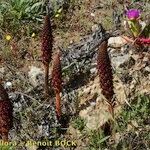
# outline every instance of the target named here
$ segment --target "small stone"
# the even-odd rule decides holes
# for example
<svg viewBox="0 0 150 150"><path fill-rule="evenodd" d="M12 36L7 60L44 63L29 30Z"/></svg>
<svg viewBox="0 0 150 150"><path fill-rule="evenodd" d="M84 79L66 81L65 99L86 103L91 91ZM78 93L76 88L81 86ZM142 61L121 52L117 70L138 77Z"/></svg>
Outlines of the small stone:
<svg viewBox="0 0 150 150"><path fill-rule="evenodd" d="M98 31L99 28L97 24L94 24L92 27L92 32L94 32Z"/></svg>
<svg viewBox="0 0 150 150"><path fill-rule="evenodd" d="M116 49L112 48L109 49L108 47L108 52L109 50L111 54L115 54L116 53Z"/></svg>
<svg viewBox="0 0 150 150"><path fill-rule="evenodd" d="M43 130L42 125L38 125L38 134L41 135L42 135L43 131L42 128Z"/></svg>
<svg viewBox="0 0 150 150"><path fill-rule="evenodd" d="M129 54L125 54L125 55L114 57L112 59L112 64L117 68L118 68L122 65L129 60L130 57Z"/></svg>
<svg viewBox="0 0 150 150"><path fill-rule="evenodd" d="M90 69L91 74L95 74L97 71L97 69L95 68L91 68L93 69Z"/></svg>
<svg viewBox="0 0 150 150"><path fill-rule="evenodd" d="M72 40L71 39L70 44L73 44L74 41Z"/></svg>
<svg viewBox="0 0 150 150"><path fill-rule="evenodd" d="M108 42L108 46L114 47L117 48L121 47L127 43L127 41L121 37L119 36L117 37L113 37L109 38Z"/></svg>
<svg viewBox="0 0 150 150"><path fill-rule="evenodd" d="M35 87L41 83L41 81L44 81L40 78L43 78L43 72L41 68L38 68L34 66L32 66L31 65L30 70L28 73L29 80L34 87Z"/></svg>
<svg viewBox="0 0 150 150"><path fill-rule="evenodd" d="M12 83L10 82L6 82L4 86L6 90L6 87L8 89L12 88Z"/></svg>
<svg viewBox="0 0 150 150"><path fill-rule="evenodd" d="M89 14L93 17L95 17L95 14L93 13Z"/></svg>
<svg viewBox="0 0 150 150"><path fill-rule="evenodd" d="M129 54L132 55L133 53L132 49L131 51L130 49Z"/></svg>
<svg viewBox="0 0 150 150"><path fill-rule="evenodd" d="M5 72L5 68L3 67L1 68L0 69L0 73L4 73Z"/></svg>
<svg viewBox="0 0 150 150"><path fill-rule="evenodd" d="M146 23L144 21L140 21L141 27L142 25L142 30L146 27Z"/></svg>
<svg viewBox="0 0 150 150"><path fill-rule="evenodd" d="M149 58L145 56L143 59L144 62L149 62Z"/></svg>
<svg viewBox="0 0 150 150"><path fill-rule="evenodd" d="M14 102L13 104L14 108L14 112L18 112L22 111L22 107L23 107L21 103L20 102L16 103Z"/></svg>
<svg viewBox="0 0 150 150"><path fill-rule="evenodd" d="M150 72L150 67L146 66L148 67L145 67L145 70L149 72Z"/></svg>
<svg viewBox="0 0 150 150"><path fill-rule="evenodd" d="M134 120L131 121L131 122L134 127L138 128L138 123Z"/></svg>
<svg viewBox="0 0 150 150"><path fill-rule="evenodd" d="M127 126L127 131L133 130L132 129L133 127L129 124Z"/></svg>
<svg viewBox="0 0 150 150"><path fill-rule="evenodd" d="M91 89L89 86L88 88L86 88L84 89L84 93L90 93Z"/></svg>
<svg viewBox="0 0 150 150"><path fill-rule="evenodd" d="M123 25L125 30L128 30L128 25L127 21L123 21Z"/></svg>
<svg viewBox="0 0 150 150"><path fill-rule="evenodd" d="M91 106L96 106L96 102L91 102Z"/></svg>
<svg viewBox="0 0 150 150"><path fill-rule="evenodd" d="M9 98L14 101L17 100L18 96L16 93L12 92L10 93L9 94Z"/></svg>
<svg viewBox="0 0 150 150"><path fill-rule="evenodd" d="M132 57L135 61L136 60L140 59L140 56L136 54L133 54Z"/></svg>
<svg viewBox="0 0 150 150"><path fill-rule="evenodd" d="M119 143L121 137L120 133L116 133L114 139L115 137L115 142L118 143Z"/></svg>

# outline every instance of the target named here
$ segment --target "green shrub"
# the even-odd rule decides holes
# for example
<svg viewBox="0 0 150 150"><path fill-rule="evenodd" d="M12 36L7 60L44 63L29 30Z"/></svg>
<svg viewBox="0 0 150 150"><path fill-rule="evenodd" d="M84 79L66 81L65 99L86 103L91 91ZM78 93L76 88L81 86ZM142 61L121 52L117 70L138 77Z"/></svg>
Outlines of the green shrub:
<svg viewBox="0 0 150 150"><path fill-rule="evenodd" d="M150 96L148 95L140 95L135 98L131 103L131 107L129 106L125 106L122 111L122 112L115 121L114 124L114 134L110 136L106 136L104 135L102 130L93 131L88 134L89 140L89 146L88 150L102 150L106 149L111 150L129 150L133 149L138 150L145 150L149 148L150 146L150 142L149 144L150 138L150 130L149 126L150 120L149 113L150 115Z"/></svg>
<svg viewBox="0 0 150 150"><path fill-rule="evenodd" d="M72 123L72 125L74 128L79 130L80 131L81 131L85 128L86 124L85 125L85 120L80 117L78 117L74 119Z"/></svg>
<svg viewBox="0 0 150 150"><path fill-rule="evenodd" d="M6 16L6 19L10 20L12 19L13 21L22 20L36 20L41 21L42 15L43 17L44 7L44 1L34 0L9 0L5 1L3 0L1 3L0 8L1 20L4 20Z"/></svg>
<svg viewBox="0 0 150 150"><path fill-rule="evenodd" d="M0 3L0 26L3 30L15 33L16 30L16 32L22 28L26 25L32 22L39 22L43 20L43 16L46 10L44 4L45 2L42 0L43 1L37 0L10 0L4 1L6 0L2 0Z"/></svg>
<svg viewBox="0 0 150 150"><path fill-rule="evenodd" d="M107 142L110 137L111 136L105 136L102 130L99 129L98 131L94 130L96 131L91 131L89 134L89 142L90 140L89 146L89 150L102 150L107 147L106 144L106 140Z"/></svg>

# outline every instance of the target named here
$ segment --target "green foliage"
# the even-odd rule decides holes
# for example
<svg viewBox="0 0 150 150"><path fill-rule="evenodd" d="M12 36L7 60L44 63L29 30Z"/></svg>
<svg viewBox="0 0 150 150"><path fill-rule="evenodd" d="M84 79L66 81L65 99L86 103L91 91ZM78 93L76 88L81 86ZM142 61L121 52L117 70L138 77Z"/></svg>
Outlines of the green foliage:
<svg viewBox="0 0 150 150"><path fill-rule="evenodd" d="M78 131L82 131L85 127L86 123L85 125L85 120L80 117L78 117L74 119L72 123L72 125L74 128L80 130Z"/></svg>
<svg viewBox="0 0 150 150"><path fill-rule="evenodd" d="M34 0L10 0L6 1L2 1L0 7L0 12L2 20L4 20L6 16L8 20L10 19L11 21L11 19L15 21L18 20L36 20L41 21L41 19L43 15L44 7L43 8L44 4L44 1Z"/></svg>
<svg viewBox="0 0 150 150"><path fill-rule="evenodd" d="M104 135L102 130L92 131L88 134L89 140L89 146L88 150L104 150L105 148L113 150L128 150L133 149L137 150L142 149L148 149L150 146L150 142L149 144L150 138L150 130L149 126L150 120L149 113L150 115L150 96L146 95L140 95L131 102L131 107L127 106L125 106L122 112L118 117L114 123L114 129L112 129L116 132L111 136L106 136Z"/></svg>
<svg viewBox="0 0 150 150"><path fill-rule="evenodd" d="M117 126L115 127L118 132L121 136L121 137L118 143L112 146L115 150L133 149L137 150L142 149L147 149L150 145L150 143L147 141L150 141L150 130L148 126L150 122L150 115L149 117L150 111L150 96L148 95L141 95L137 97L131 102L131 107L127 106L123 109L122 113L121 113L116 121Z"/></svg>
<svg viewBox="0 0 150 150"><path fill-rule="evenodd" d="M1 145L0 146L0 150L15 150L15 148L13 146Z"/></svg>
<svg viewBox="0 0 150 150"><path fill-rule="evenodd" d="M142 35L145 37L149 38L150 36L150 23L146 25L141 34Z"/></svg>
<svg viewBox="0 0 150 150"><path fill-rule="evenodd" d="M53 9L53 12L55 15L60 12L61 8L63 4L62 3L58 3L57 0L51 0L51 4Z"/></svg>
<svg viewBox="0 0 150 150"><path fill-rule="evenodd" d="M40 24L38 23L42 22L45 15L47 11L47 6L52 9L51 15L52 13L52 18L54 17L56 21L63 20L66 15L66 13L74 3L75 0L57 1L59 0L51 0L50 3L46 3L49 1L45 0L1 0L0 3L0 26L2 30L15 34L19 32L18 31L22 33L22 31L26 33L26 31L31 26L33 29L33 25L36 29L35 30L40 27Z"/></svg>
<svg viewBox="0 0 150 150"><path fill-rule="evenodd" d="M131 104L131 107L127 106L126 106L118 119L118 123L121 129L122 128L126 128L128 123L129 123L133 120L135 120L139 125L143 125L144 126L146 122L150 119L149 115L150 113L150 97L148 96L139 96L133 100Z"/></svg>
<svg viewBox="0 0 150 150"><path fill-rule="evenodd" d="M90 141L89 146L89 150L104 150L102 149L106 148L106 142L109 138L111 136L105 136L102 130L97 130L99 131L91 131L89 134L89 139Z"/></svg>
<svg viewBox="0 0 150 150"><path fill-rule="evenodd" d="M14 32L19 29L21 30L22 25L24 26L28 24L26 23L37 22L42 21L43 16L45 12L44 1L36 0L6 0L8 1L2 0L0 3L0 27L5 30L6 29Z"/></svg>
<svg viewBox="0 0 150 150"><path fill-rule="evenodd" d="M141 31L141 26L138 20L129 20L128 23L130 27L131 32L133 33L134 37L138 37Z"/></svg>

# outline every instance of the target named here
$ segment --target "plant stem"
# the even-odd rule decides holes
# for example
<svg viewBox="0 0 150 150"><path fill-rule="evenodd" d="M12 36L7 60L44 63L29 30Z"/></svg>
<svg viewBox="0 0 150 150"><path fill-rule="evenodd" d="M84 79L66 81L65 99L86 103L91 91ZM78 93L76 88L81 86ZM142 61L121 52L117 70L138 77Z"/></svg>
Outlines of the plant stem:
<svg viewBox="0 0 150 150"><path fill-rule="evenodd" d="M61 117L61 100L60 93L56 92L56 112L58 119L59 121Z"/></svg>
<svg viewBox="0 0 150 150"><path fill-rule="evenodd" d="M45 97L46 98L48 98L49 92L48 82L49 72L49 63L48 63L44 65L45 71L45 80L44 83L45 81L44 85Z"/></svg>
<svg viewBox="0 0 150 150"><path fill-rule="evenodd" d="M109 103L108 109L110 113L111 114L113 119L114 119L114 108L111 103L110 105Z"/></svg>

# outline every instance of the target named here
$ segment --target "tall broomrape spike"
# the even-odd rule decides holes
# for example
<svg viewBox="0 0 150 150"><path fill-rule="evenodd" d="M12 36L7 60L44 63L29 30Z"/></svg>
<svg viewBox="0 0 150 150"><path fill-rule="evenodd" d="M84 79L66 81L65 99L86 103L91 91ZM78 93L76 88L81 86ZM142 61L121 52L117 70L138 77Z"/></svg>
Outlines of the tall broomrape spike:
<svg viewBox="0 0 150 150"><path fill-rule="evenodd" d="M44 65L45 71L45 94L48 95L48 80L49 68L49 64L51 60L52 53L53 41L52 30L51 26L50 19L49 15L46 15L45 19L44 28L43 26L42 41L42 49L41 47L42 53L42 60Z"/></svg>
<svg viewBox="0 0 150 150"><path fill-rule="evenodd" d="M60 56L60 52L59 52L55 55L53 63L52 78L52 85L54 89L56 97L56 113L59 120L61 117L61 102L60 93L62 90L62 80L61 65Z"/></svg>
<svg viewBox="0 0 150 150"><path fill-rule="evenodd" d="M0 83L0 133L2 137L2 140L7 141L8 141L8 134L10 129L12 128L13 124L13 108L12 103L11 103L7 93L6 91Z"/></svg>
<svg viewBox="0 0 150 150"><path fill-rule="evenodd" d="M100 85L102 89L102 93L106 99L109 104L109 110L112 115L113 116L114 116L114 112L113 108L114 106L114 102L113 95L114 97L113 83L113 79L111 63L107 50L107 45L108 41L104 41L100 46L98 52L97 65L100 82Z"/></svg>

